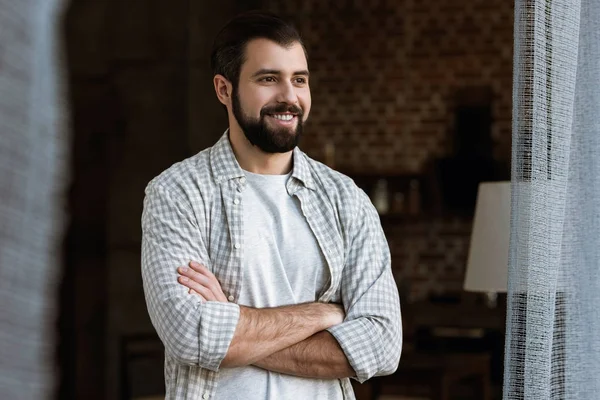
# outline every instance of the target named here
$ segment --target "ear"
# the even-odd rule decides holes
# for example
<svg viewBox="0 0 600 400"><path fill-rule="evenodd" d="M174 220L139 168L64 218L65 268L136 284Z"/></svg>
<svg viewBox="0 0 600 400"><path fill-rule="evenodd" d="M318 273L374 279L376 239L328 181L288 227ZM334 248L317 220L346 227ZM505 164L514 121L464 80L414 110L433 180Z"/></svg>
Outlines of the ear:
<svg viewBox="0 0 600 400"><path fill-rule="evenodd" d="M231 104L232 94L232 86L229 80L222 75L218 74L214 76L213 81L216 94L218 98L221 103L227 106Z"/></svg>

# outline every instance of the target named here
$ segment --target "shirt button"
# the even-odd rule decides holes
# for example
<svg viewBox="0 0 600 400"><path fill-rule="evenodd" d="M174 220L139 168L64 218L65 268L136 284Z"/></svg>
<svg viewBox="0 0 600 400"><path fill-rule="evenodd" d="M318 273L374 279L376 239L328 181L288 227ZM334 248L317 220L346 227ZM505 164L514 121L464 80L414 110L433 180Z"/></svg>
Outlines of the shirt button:
<svg viewBox="0 0 600 400"><path fill-rule="evenodd" d="M240 204L240 200L236 198L234 201L235 206L236 205L239 205Z"/></svg>
<svg viewBox="0 0 600 400"><path fill-rule="evenodd" d="M208 393L204 393L202 397L204 400L205 398L205 400L209 398L209 397Z"/></svg>
<svg viewBox="0 0 600 400"><path fill-rule="evenodd" d="M234 244L234 248L237 249L239 249L241 247L239 243L235 243L237 244Z"/></svg>
<svg viewBox="0 0 600 400"><path fill-rule="evenodd" d="M239 180L239 181L241 184L245 184L246 183L246 179L245 177L241 177Z"/></svg>
<svg viewBox="0 0 600 400"><path fill-rule="evenodd" d="M232 302L233 302L234 298L233 294L232 296L231 294L228 298L229 301Z"/></svg>

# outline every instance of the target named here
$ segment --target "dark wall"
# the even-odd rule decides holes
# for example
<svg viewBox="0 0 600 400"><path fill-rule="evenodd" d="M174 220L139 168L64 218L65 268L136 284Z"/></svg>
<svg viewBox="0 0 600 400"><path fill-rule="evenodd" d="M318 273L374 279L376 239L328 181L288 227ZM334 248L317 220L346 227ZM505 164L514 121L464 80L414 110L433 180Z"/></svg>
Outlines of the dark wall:
<svg viewBox="0 0 600 400"><path fill-rule="evenodd" d="M227 126L225 115L213 92L209 60L212 38L228 18L247 7L230 0L215 2L183 0L164 1L152 0L73 0L67 14L65 27L74 138L70 202L71 222L66 245L67 265L61 295L62 312L60 321L61 337L59 356L63 371L59 393L59 399L116 399L119 391L119 345L124 337L152 331L143 296L140 274L140 221L144 188L151 179L172 164L189 156L214 143Z"/></svg>

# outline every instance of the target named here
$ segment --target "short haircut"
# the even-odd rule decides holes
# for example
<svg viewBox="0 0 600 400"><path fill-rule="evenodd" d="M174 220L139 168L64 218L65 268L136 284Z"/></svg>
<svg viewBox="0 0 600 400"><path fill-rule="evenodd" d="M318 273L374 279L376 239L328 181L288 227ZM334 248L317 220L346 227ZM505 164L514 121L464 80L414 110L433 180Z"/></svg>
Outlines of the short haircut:
<svg viewBox="0 0 600 400"><path fill-rule="evenodd" d="M306 57L308 58L306 50L299 33L294 26L274 14L261 11L250 11L238 15L229 21L216 36L211 53L211 65L214 75L220 74L229 80L235 88L238 84L241 68L245 60L245 51L247 45L251 40L261 38L268 39L286 48L297 42L302 45Z"/></svg>

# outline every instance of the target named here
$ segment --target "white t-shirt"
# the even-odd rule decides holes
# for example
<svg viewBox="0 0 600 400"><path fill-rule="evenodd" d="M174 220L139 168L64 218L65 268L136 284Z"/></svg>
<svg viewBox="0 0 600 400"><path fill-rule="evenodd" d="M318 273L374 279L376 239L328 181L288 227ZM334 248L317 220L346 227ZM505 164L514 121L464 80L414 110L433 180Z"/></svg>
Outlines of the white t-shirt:
<svg viewBox="0 0 600 400"><path fill-rule="evenodd" d="M316 301L330 279L330 273L325 259L316 239L303 215L299 199L288 194L286 184L291 175L262 175L245 172L247 181L242 200L244 228L243 280L238 304L258 308L271 307ZM320 399L335 400L343 398L340 381L336 379L330 380L304 378L281 374L249 366L237 368L221 368L216 398L225 400L308 399Z"/></svg>

